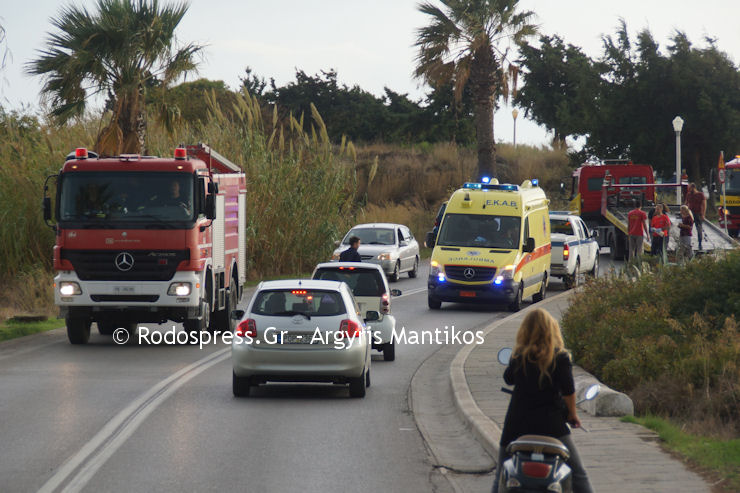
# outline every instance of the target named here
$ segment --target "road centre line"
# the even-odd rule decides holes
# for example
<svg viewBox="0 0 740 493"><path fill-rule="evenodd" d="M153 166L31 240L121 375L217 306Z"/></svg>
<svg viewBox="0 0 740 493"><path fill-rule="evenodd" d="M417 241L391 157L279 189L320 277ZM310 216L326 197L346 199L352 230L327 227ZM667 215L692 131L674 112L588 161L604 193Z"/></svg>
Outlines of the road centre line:
<svg viewBox="0 0 740 493"><path fill-rule="evenodd" d="M59 470L39 489L39 493L51 493L57 490L75 471L80 470L61 491L66 492L80 492L103 465L127 440L153 411L157 409L167 398L186 383L207 369L229 358L231 348L225 348L198 360L157 383L123 409L113 418L89 441L73 456L65 462Z"/></svg>

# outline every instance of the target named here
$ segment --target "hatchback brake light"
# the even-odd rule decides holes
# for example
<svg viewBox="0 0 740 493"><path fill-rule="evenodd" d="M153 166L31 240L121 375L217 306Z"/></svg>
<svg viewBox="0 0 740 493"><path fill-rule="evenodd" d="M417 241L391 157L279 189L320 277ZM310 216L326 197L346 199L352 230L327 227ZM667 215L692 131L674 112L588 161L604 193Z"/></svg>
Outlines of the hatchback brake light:
<svg viewBox="0 0 740 493"><path fill-rule="evenodd" d="M235 334L241 337L257 337L256 324L255 319L246 319L239 323L236 329Z"/></svg>
<svg viewBox="0 0 740 493"><path fill-rule="evenodd" d="M359 324L349 319L344 319L340 324L340 331L347 337L356 337L360 335L361 330Z"/></svg>
<svg viewBox="0 0 740 493"><path fill-rule="evenodd" d="M530 477L539 478L544 478L548 477L552 468L551 465L539 462L523 462L522 466L522 470L523 474Z"/></svg>

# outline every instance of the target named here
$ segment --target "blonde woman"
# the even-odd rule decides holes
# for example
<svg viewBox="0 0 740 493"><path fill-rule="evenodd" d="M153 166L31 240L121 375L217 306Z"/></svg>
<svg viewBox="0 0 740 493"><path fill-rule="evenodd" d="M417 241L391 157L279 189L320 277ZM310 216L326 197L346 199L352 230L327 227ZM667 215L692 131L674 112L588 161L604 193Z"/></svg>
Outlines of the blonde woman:
<svg viewBox="0 0 740 493"><path fill-rule="evenodd" d="M520 436L527 434L544 435L559 439L571 451L568 463L572 470L573 493L591 493L592 489L567 425L577 428L581 426L577 413L575 391L570 354L566 351L558 322L544 309L534 309L525 316L517 332L516 343L510 362L503 375L506 384L515 386L506 415L500 442L500 451L493 491L497 493L500 473L507 456L506 447Z"/></svg>
<svg viewBox="0 0 740 493"><path fill-rule="evenodd" d="M691 211L687 205L681 205L680 212L682 221L678 225L680 232L678 250L678 257L679 261L690 260L693 256L692 241L692 231L694 224L694 218Z"/></svg>

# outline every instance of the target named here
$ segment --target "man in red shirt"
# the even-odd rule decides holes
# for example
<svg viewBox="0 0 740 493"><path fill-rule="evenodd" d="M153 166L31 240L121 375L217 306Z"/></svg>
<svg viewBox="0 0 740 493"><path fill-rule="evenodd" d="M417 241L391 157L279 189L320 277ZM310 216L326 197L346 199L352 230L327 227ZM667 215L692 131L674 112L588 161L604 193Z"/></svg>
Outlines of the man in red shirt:
<svg viewBox="0 0 740 493"><path fill-rule="evenodd" d="M692 213L697 233L698 245L698 249L702 251L703 229L703 221L705 220L706 204L706 198L701 190L699 190L694 183L689 184L688 192L686 196L686 204Z"/></svg>
<svg viewBox="0 0 740 493"><path fill-rule="evenodd" d="M629 259L630 261L637 257L638 261L643 251L643 243L644 235L649 235L649 230L647 224L647 216L645 212L641 210L641 206L639 200L634 200L633 205L634 209L628 213L629 252Z"/></svg>

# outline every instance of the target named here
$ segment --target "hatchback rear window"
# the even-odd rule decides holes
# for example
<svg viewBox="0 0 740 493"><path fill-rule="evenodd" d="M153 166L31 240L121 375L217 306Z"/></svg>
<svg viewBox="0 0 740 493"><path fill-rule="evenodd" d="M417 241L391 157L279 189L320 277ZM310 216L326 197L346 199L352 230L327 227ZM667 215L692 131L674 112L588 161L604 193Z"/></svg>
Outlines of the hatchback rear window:
<svg viewBox="0 0 740 493"><path fill-rule="evenodd" d="M319 268L314 275L313 279L339 281L347 283L352 291L354 296L377 297L382 296L385 292L385 285L382 278L382 274L378 270L360 269L349 267L339 267L335 268Z"/></svg>
<svg viewBox="0 0 740 493"><path fill-rule="evenodd" d="M256 314L274 316L284 316L305 315L309 317L314 316L333 316L345 314L347 311L340 293L332 291L297 289L284 290L267 290L259 292L251 311Z"/></svg>

